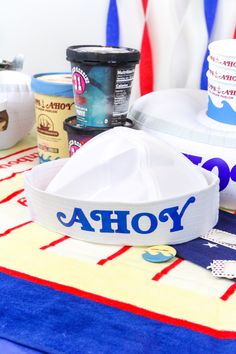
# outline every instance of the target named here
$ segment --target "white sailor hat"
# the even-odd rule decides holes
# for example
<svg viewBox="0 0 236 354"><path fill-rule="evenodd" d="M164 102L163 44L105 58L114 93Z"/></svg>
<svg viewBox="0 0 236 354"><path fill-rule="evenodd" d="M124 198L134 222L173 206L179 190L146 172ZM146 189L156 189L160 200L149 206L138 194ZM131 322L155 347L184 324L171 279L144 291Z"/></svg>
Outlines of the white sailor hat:
<svg viewBox="0 0 236 354"><path fill-rule="evenodd" d="M70 159L63 159L50 162L37 166L25 173L25 186L29 208L33 220L52 230L78 239L97 243L135 245L172 244L185 242L205 234L216 224L218 218L219 196L218 178L213 174L192 164L188 159L161 140L154 138L145 132L123 127L118 127L109 130L95 137L78 150Z"/></svg>

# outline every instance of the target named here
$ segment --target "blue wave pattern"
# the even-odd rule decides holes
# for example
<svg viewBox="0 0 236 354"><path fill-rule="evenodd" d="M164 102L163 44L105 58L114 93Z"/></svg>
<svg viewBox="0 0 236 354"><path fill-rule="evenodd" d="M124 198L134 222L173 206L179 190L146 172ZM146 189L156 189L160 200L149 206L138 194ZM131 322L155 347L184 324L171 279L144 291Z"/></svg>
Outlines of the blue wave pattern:
<svg viewBox="0 0 236 354"><path fill-rule="evenodd" d="M213 119L222 123L230 124L232 125L236 125L236 112L227 101L222 101L222 107L216 107L209 96L208 97L208 111L207 113L209 117Z"/></svg>

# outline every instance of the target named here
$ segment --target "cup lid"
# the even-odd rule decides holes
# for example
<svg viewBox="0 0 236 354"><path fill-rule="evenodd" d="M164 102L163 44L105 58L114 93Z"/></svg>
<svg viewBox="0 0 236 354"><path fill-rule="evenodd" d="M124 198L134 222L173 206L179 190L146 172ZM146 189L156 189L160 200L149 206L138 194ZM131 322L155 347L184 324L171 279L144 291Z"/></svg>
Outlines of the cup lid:
<svg viewBox="0 0 236 354"><path fill-rule="evenodd" d="M129 48L123 47L103 46L99 45L76 45L68 47L66 52L67 60L73 62L77 63L82 62L87 62L96 64L101 63L115 64L124 63L138 63L140 58L140 52L136 49Z"/></svg>
<svg viewBox="0 0 236 354"><path fill-rule="evenodd" d="M222 40L214 41L210 43L208 47L210 52L210 55L213 55L225 57L234 57L235 61L236 59L236 39L224 39Z"/></svg>

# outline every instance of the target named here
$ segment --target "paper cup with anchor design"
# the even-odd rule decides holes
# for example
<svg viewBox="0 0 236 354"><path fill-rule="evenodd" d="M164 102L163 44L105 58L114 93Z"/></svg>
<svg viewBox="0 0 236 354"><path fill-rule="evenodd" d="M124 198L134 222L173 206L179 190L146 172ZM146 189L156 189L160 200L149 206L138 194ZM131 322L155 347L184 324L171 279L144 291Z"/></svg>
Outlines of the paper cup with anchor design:
<svg viewBox="0 0 236 354"><path fill-rule="evenodd" d="M222 39L224 40L219 40L211 42L209 45L209 55L208 60L209 64L217 65L218 67L228 69L236 70L236 39Z"/></svg>
<svg viewBox="0 0 236 354"><path fill-rule="evenodd" d="M37 134L39 157L40 163L58 159L68 157L67 135L63 128L63 123L65 119L74 114L74 106L73 91L71 81L71 73L47 73L45 74L38 74L34 75L31 83L35 96L35 105L37 128Z"/></svg>
<svg viewBox="0 0 236 354"><path fill-rule="evenodd" d="M209 47L210 54L208 59L209 65L209 69L207 73L208 81L208 116L216 121L227 124L236 125L236 39L227 39L212 42Z"/></svg>
<svg viewBox="0 0 236 354"><path fill-rule="evenodd" d="M218 218L219 196L218 178L210 172L195 166L187 159L164 142L156 139L144 132L122 127L116 127L98 135L85 144L69 159L64 159L37 166L25 174L25 185L29 207L33 220L54 231L79 239L96 243L128 245L141 245L174 244L185 242L205 234L216 224Z"/></svg>

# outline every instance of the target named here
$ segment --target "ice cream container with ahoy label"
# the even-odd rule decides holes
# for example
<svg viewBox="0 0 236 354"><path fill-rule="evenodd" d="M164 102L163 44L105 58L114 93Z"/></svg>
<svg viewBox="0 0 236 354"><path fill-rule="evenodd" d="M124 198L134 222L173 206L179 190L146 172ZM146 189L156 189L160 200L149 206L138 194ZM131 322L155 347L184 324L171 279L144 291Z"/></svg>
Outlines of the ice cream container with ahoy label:
<svg viewBox="0 0 236 354"><path fill-rule="evenodd" d="M160 139L156 139L144 132L124 127L116 127L98 135L86 143L69 159L62 159L39 165L25 173L25 188L30 212L33 220L52 230L81 240L105 244L140 245L175 244L185 242L205 234L214 227L218 219L219 195L218 177L212 173L193 165L188 159Z"/></svg>
<svg viewBox="0 0 236 354"><path fill-rule="evenodd" d="M111 128L85 128L78 125L77 122L76 116L75 116L67 118L64 122L64 129L67 131L68 137L69 155L71 156L82 146L88 141L97 135L107 130L108 129L113 129ZM130 129L133 125L133 123L131 120L127 119L124 125L126 127L130 127Z"/></svg>
<svg viewBox="0 0 236 354"><path fill-rule="evenodd" d="M91 46L72 46L67 48L67 60L71 62L73 88L77 121L81 126L88 127L105 128L123 125L127 115L130 96L135 69L136 64L139 62L140 54L138 50L129 48L113 47L99 46L93 45Z"/></svg>
<svg viewBox="0 0 236 354"><path fill-rule="evenodd" d="M35 105L37 128L37 134L39 157L40 163L61 158L68 157L68 152L67 135L63 128L63 123L66 118L73 115L75 113L74 108L74 99L71 81L71 73L45 73L43 74L37 74L33 76L31 85L35 95Z"/></svg>

